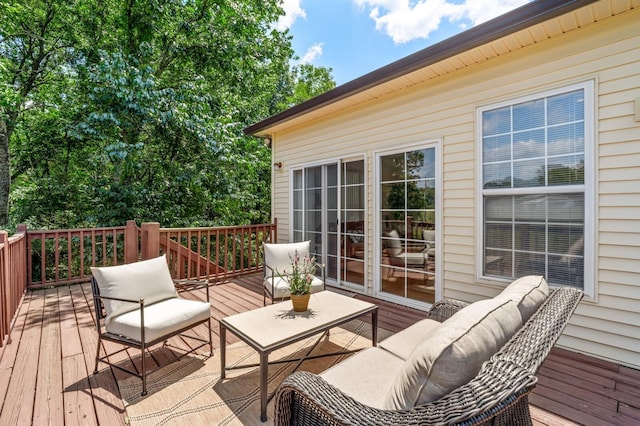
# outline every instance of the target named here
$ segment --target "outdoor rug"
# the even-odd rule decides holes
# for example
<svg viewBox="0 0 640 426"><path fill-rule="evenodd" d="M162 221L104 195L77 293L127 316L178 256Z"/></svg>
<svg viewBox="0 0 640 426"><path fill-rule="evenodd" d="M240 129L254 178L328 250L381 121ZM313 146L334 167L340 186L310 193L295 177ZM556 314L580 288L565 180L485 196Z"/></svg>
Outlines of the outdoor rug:
<svg viewBox="0 0 640 426"><path fill-rule="evenodd" d="M219 349L211 357L200 355L189 355L150 374L147 379L148 395L141 397L141 380L130 375L118 381L118 386L126 408L127 422L133 426L152 425L269 425L273 423L273 399L268 406L268 422L260 423L259 368L255 367L228 371L224 380L220 380L220 362ZM328 336L322 337L322 341L311 354L329 353L345 349L357 349L371 346L371 326L359 320L355 320L331 330ZM255 351L242 342L227 346L227 366L259 363L259 357ZM308 350L322 335L318 335L270 353L269 361L287 358L297 358ZM269 395L275 391L280 383L292 372L297 362L269 365L268 388ZM319 373L351 355L339 355L305 361L297 369ZM379 328L377 337L381 340L392 333Z"/></svg>

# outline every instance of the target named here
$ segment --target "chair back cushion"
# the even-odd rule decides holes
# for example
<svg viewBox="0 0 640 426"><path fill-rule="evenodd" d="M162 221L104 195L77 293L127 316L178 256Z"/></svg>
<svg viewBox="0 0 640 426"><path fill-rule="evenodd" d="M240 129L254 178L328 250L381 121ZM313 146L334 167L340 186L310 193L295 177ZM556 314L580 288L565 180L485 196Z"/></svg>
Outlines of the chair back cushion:
<svg viewBox="0 0 640 426"><path fill-rule="evenodd" d="M549 288L546 281L543 276L528 275L515 280L502 291L498 296L509 299L516 303L522 317L523 325L531 316L547 298L549 294Z"/></svg>
<svg viewBox="0 0 640 426"><path fill-rule="evenodd" d="M496 298L476 302L467 306L442 323L412 351L390 389L385 402L385 408L394 410L411 408L418 405L434 401L468 382L478 374L483 363L499 350L521 325L521 318L515 303L509 300Z"/></svg>
<svg viewBox="0 0 640 426"><path fill-rule="evenodd" d="M143 299L147 305L178 296L166 260L166 254L159 257L134 263L108 267L90 267L99 287L101 296L114 297L135 300ZM113 318L124 313L139 309L139 304L102 299L107 315L104 323L109 323Z"/></svg>
<svg viewBox="0 0 640 426"><path fill-rule="evenodd" d="M390 239L385 241L387 249L387 253L391 256L397 256L401 254L403 250L402 245L399 234L397 230L393 229L386 236Z"/></svg>
<svg viewBox="0 0 640 426"><path fill-rule="evenodd" d="M296 252L296 250L301 259L302 258L310 255L310 241L303 241L305 242L289 243L278 243L274 244L270 243L265 243L264 246L265 264L278 273L286 275L285 271L291 271L292 260ZM266 274L270 274L270 271L265 270Z"/></svg>

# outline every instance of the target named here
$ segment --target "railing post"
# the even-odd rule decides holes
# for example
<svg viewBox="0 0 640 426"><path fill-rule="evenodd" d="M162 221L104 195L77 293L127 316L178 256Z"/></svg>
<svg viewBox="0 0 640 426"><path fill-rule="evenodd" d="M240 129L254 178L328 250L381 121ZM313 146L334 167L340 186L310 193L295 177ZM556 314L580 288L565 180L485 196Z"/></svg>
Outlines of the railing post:
<svg viewBox="0 0 640 426"><path fill-rule="evenodd" d="M274 217L273 222L273 243L277 243L278 238L277 221L277 217Z"/></svg>
<svg viewBox="0 0 640 426"><path fill-rule="evenodd" d="M0 347L2 347L5 337L9 340L10 332L10 318L12 314L10 312L10 277L9 248L8 233L5 231L0 231L0 243L3 243L3 247L0 250L0 255L2 258L0 272L3 276L0 279L0 302L2 306L0 306Z"/></svg>
<svg viewBox="0 0 640 426"><path fill-rule="evenodd" d="M136 262L138 259L138 229L135 220L128 220L126 224L124 240L124 252L125 260L124 258L126 264Z"/></svg>
<svg viewBox="0 0 640 426"><path fill-rule="evenodd" d="M159 242L160 236L160 224L157 222L151 222L149 223L143 223L141 226L141 256L143 260L154 258L158 256L160 252L160 246Z"/></svg>

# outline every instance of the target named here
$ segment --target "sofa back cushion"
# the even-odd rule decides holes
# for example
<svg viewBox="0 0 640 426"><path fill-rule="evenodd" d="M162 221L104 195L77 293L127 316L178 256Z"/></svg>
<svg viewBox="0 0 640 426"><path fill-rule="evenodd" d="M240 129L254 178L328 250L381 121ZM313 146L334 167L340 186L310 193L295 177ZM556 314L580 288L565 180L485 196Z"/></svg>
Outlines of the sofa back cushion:
<svg viewBox="0 0 640 426"><path fill-rule="evenodd" d="M385 402L386 409L409 409L415 406L436 400L471 380L479 371L483 362L487 360L503 346L522 324L520 315L515 303L507 299L498 299L494 298L473 303L460 310L445 322L413 350L388 392Z"/></svg>
<svg viewBox="0 0 640 426"><path fill-rule="evenodd" d="M523 325L531 316L547 298L549 294L549 288L547 283L543 276L528 275L515 280L502 291L497 297L506 298L516 303L522 317Z"/></svg>
<svg viewBox="0 0 640 426"><path fill-rule="evenodd" d="M178 296L166 260L166 254L160 257L133 263L108 267L90 267L100 290L101 296L114 297L138 301L142 297L147 305ZM107 325L115 316L138 309L140 304L103 299L103 303L107 314L105 321Z"/></svg>

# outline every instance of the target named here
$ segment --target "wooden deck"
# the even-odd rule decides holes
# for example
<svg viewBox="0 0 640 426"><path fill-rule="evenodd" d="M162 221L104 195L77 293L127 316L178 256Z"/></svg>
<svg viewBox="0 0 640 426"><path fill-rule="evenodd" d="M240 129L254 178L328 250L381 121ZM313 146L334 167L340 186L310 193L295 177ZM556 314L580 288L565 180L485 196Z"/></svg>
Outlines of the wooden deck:
<svg viewBox="0 0 640 426"><path fill-rule="evenodd" d="M28 292L19 310L11 336L11 343L0 349L0 425L48 424L53 425L112 425L125 424L125 412L114 377L121 373L92 375L97 338L94 326L91 292L88 283ZM530 401L535 425L621 425L640 424L640 371L634 370L555 348L539 373L540 382ZM261 306L260 276L252 275L211 287L213 330L217 334L218 326L217 322L221 317ZM423 312L376 300L379 307L379 326L396 332L424 317ZM171 360L154 358L154 362L161 365ZM236 339L229 333L230 344ZM212 342L218 347L217 335Z"/></svg>

